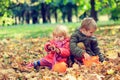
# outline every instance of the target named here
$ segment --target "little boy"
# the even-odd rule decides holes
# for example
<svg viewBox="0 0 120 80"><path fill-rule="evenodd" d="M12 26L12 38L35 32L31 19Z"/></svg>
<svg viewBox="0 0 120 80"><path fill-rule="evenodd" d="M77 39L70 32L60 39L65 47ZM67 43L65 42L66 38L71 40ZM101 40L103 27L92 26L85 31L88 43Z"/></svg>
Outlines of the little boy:
<svg viewBox="0 0 120 80"><path fill-rule="evenodd" d="M100 50L98 46L97 40L95 36L93 36L95 31L96 31L97 27L97 25L93 18L86 18L82 21L81 25L82 26L78 29L71 35L70 44L71 58L73 59L74 57L77 61L82 62L83 57L84 58L89 60L91 56L96 56L98 55L100 63L101 62L105 61L104 60L103 54L100 53Z"/></svg>

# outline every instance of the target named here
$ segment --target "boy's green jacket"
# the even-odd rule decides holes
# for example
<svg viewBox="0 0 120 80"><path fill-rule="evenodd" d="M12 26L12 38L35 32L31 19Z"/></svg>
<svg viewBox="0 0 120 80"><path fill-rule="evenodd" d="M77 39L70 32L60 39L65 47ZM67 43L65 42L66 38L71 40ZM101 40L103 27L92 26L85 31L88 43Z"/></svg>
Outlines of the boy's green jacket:
<svg viewBox="0 0 120 80"><path fill-rule="evenodd" d="M70 43L70 47L71 55L77 58L83 57L82 56L82 54L85 50L89 55L94 56L98 55L99 57L99 59L101 62L105 60L104 59L103 54L100 53L100 48L99 50L98 43L96 37L88 37L83 34L83 32L82 34L78 28L71 36ZM84 50L77 46L77 43L81 42L85 45L85 48L87 49Z"/></svg>

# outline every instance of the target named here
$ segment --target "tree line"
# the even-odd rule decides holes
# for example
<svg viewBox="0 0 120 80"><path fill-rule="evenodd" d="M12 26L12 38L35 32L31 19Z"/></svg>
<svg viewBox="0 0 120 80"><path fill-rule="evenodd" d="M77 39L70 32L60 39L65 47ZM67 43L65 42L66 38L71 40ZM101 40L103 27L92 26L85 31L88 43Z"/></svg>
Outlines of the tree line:
<svg viewBox="0 0 120 80"><path fill-rule="evenodd" d="M93 17L97 22L98 20L98 13L101 14L107 14L111 15L111 19L116 20L118 20L120 17L120 12L119 14L120 8L120 1L118 0L5 0L7 1L1 0L0 5L1 6L0 11L0 17L1 17L5 14L7 14L7 17L13 16L11 17L15 20L14 24L23 24L25 23L30 24L30 21L34 24L40 23L39 22L40 17L42 19L42 23L50 23L52 22L52 18L54 19L56 23L60 21L61 18L62 22L72 22L73 15L74 16L78 19L83 19L83 18L88 16Z"/></svg>

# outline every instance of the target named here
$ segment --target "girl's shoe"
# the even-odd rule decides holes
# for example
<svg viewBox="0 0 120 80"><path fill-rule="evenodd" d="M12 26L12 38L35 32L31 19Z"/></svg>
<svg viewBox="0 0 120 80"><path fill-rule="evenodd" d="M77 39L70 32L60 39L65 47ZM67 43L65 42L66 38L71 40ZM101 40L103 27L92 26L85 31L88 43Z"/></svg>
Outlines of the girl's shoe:
<svg viewBox="0 0 120 80"><path fill-rule="evenodd" d="M34 64L34 69L36 69L36 71L39 71L40 65L40 61L36 61L32 64Z"/></svg>
<svg viewBox="0 0 120 80"><path fill-rule="evenodd" d="M34 67L34 63L30 63L25 66L28 68L33 68Z"/></svg>

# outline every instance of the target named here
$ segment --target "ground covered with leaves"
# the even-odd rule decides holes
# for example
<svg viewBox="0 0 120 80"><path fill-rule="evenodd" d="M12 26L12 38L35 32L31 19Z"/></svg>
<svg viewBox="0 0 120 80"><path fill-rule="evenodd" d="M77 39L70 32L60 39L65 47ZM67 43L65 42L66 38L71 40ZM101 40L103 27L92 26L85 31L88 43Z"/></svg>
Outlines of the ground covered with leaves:
<svg viewBox="0 0 120 80"><path fill-rule="evenodd" d="M41 58L47 54L44 50L44 45L50 38L47 37L43 38L39 38L21 39L11 39L7 38L2 40L0 40L0 80L120 80L120 36L119 29L105 29L107 30L103 30L99 35L96 35L98 39L99 44L101 51L106 57L106 61L100 64L91 66L92 67L87 67L83 65L80 66L76 64L73 64L73 66L67 69L68 70L64 73L60 73L54 72L50 70L47 68L41 68L39 72L37 72L33 69L27 69L24 67L26 64L26 62L31 62L37 60Z"/></svg>

